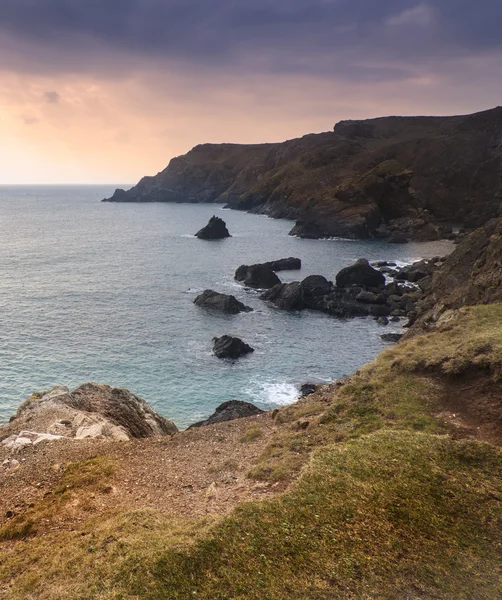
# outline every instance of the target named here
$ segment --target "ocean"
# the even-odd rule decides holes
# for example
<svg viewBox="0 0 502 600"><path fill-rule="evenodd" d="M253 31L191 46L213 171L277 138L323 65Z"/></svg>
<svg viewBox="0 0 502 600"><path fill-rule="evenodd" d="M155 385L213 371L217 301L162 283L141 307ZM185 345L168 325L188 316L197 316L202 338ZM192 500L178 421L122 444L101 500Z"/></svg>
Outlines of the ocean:
<svg viewBox="0 0 502 600"><path fill-rule="evenodd" d="M453 246L448 242L390 245L382 241L300 240L287 235L294 223L225 209L220 205L100 203L118 186L0 186L0 422L6 422L21 402L35 392L62 385L74 388L89 381L130 389L181 428L209 415L222 402L233 399L247 400L267 410L294 402L302 382L326 383L344 377L373 360L386 345L380 338L381 333L400 330L397 324L384 328L370 319L340 320L315 312L285 313L267 306L255 291L246 290L232 278L238 266L293 256L303 259L303 270L277 274L286 283L317 273L333 280L338 271L363 256L369 260L392 260L402 263L448 253ZM192 304L197 294L208 288L233 295L256 310L251 313L229 316L207 313ZM212 355L212 338L225 334L236 335L255 348L255 353L235 362L221 361ZM217 242L200 241L193 235L214 213L224 219L233 237Z"/></svg>

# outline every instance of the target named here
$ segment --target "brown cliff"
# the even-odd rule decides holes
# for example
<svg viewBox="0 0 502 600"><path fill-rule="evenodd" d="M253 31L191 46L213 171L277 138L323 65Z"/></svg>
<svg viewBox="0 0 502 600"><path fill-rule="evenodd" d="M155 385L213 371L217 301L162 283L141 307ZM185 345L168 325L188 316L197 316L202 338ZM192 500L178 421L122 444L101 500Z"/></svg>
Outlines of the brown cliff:
<svg viewBox="0 0 502 600"><path fill-rule="evenodd" d="M255 145L215 144L199 145L185 155L172 160L166 169L154 177L145 177L130 191L118 190L107 202L222 202L231 208L267 214L272 217L302 220L315 237L340 236L357 238L378 235L386 237L397 231L415 239L433 239L445 233L441 225L461 224L469 228L480 226L498 215L502 196L502 108L497 108L472 115L449 117L389 117L359 121L341 121L332 132L308 135L281 143Z"/></svg>

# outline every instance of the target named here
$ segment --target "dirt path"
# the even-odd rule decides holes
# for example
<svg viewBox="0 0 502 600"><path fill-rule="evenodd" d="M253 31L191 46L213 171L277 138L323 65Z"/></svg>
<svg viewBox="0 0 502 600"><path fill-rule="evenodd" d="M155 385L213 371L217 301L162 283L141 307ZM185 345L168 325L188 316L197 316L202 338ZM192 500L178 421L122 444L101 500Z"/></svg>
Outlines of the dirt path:
<svg viewBox="0 0 502 600"><path fill-rule="evenodd" d="M160 438L118 442L82 441L58 441L27 448L14 455L0 449L0 462L15 460L19 462L19 467L9 472L8 463L4 463L0 487L0 525L5 524L13 515L20 516L61 485L67 464L104 456L111 457L117 469L102 493L92 493L80 507L78 500L71 511L62 511L58 518L46 527L74 529L92 513L120 510L154 509L173 516L190 518L226 514L242 501L270 497L284 490L284 485L257 483L247 478L246 474L277 429L270 413L181 433L171 438Z"/></svg>

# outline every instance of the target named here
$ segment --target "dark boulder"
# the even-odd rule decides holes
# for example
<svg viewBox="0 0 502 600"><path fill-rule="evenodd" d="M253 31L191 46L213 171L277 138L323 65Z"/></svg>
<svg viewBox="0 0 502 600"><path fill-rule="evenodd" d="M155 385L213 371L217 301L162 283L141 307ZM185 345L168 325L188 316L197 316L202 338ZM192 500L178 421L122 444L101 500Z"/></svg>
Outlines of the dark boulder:
<svg viewBox="0 0 502 600"><path fill-rule="evenodd" d="M230 359L237 359L247 354L254 352L254 349L240 339L227 335L221 336L223 337L213 339L214 342L213 351L216 356L221 359L229 358Z"/></svg>
<svg viewBox="0 0 502 600"><path fill-rule="evenodd" d="M274 271L265 265L258 264L249 266L244 265L238 268L235 274L235 279L243 283L245 286L258 289L269 289L281 283L279 278Z"/></svg>
<svg viewBox="0 0 502 600"><path fill-rule="evenodd" d="M237 314L243 312L251 312L253 309L245 305L239 301L232 295L221 294L212 290L206 290L193 301L196 305L202 308L218 311L227 314Z"/></svg>
<svg viewBox="0 0 502 600"><path fill-rule="evenodd" d="M300 394L301 398L305 398L313 394L317 391L318 387L318 385L313 383L304 383L300 388Z"/></svg>
<svg viewBox="0 0 502 600"><path fill-rule="evenodd" d="M220 218L216 216L212 216L207 225L197 232L196 235L199 239L210 240L216 240L231 237L229 232L224 221Z"/></svg>
<svg viewBox="0 0 502 600"><path fill-rule="evenodd" d="M301 285L307 298L315 296L322 296L330 293L333 288L333 284L324 277L319 275L313 275L304 279L301 283Z"/></svg>
<svg viewBox="0 0 502 600"><path fill-rule="evenodd" d="M209 418L203 421L198 422L190 426L189 429L202 427L220 423L258 415L264 412L262 410L250 403L236 400L232 400L221 404Z"/></svg>
<svg viewBox="0 0 502 600"><path fill-rule="evenodd" d="M260 296L260 298L273 304L283 310L303 310L305 307L305 300L303 287L298 281L286 284L280 284L275 286Z"/></svg>
<svg viewBox="0 0 502 600"><path fill-rule="evenodd" d="M370 266L369 262L365 259L360 259L354 264L341 270L336 277L336 285L341 288L349 287L354 285L358 286L376 288L383 287L385 284L385 276L377 270Z"/></svg>

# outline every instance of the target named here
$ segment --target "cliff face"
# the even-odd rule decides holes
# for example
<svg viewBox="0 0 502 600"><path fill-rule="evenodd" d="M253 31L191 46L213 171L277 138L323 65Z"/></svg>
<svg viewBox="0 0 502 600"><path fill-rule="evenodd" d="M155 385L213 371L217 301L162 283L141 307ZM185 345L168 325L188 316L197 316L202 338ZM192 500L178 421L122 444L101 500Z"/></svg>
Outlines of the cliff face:
<svg viewBox="0 0 502 600"><path fill-rule="evenodd" d="M471 115L454 117L392 117L358 121L344 121L337 124L332 132L309 135L282 143L257 145L207 144L198 146L185 155L172 160L166 169L154 177L145 177L130 191L118 190L107 202L224 202L231 208L262 213L275 217L302 220L314 236L365 237L375 235L387 236L397 231L418 239L433 239L441 234L437 226L442 223L457 223L476 228L498 214L502 196L502 107Z"/></svg>

